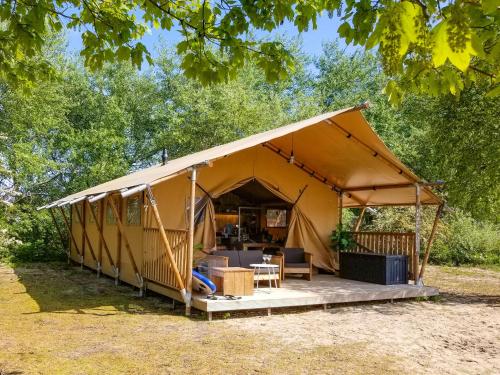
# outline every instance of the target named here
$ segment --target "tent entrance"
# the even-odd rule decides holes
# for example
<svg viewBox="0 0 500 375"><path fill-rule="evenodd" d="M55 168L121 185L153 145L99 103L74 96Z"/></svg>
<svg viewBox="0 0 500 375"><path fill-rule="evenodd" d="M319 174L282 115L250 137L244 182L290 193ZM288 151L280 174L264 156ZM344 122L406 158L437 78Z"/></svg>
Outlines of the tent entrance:
<svg viewBox="0 0 500 375"><path fill-rule="evenodd" d="M216 242L218 248L227 249L277 248L285 244L287 237L292 208L292 204L280 198L255 179L213 200L215 212L216 230Z"/></svg>

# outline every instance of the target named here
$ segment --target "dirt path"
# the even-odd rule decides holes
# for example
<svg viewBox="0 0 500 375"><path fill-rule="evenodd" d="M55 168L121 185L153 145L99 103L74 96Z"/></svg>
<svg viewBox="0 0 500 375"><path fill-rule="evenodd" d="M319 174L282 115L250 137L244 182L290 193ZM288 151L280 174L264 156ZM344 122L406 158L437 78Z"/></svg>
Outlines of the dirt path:
<svg viewBox="0 0 500 375"><path fill-rule="evenodd" d="M200 318L188 319L183 316L183 309L172 311L167 301L160 297L137 298L132 290L125 286L115 288L111 279L95 279L94 273L64 266L43 264L14 269L0 265L0 374L172 374L177 373L216 374L242 374L253 373L276 374L385 374L389 373L500 374L500 273L486 270L430 267L426 283L443 289L443 299L433 302L405 302L348 306L279 315L235 317L208 322Z"/></svg>

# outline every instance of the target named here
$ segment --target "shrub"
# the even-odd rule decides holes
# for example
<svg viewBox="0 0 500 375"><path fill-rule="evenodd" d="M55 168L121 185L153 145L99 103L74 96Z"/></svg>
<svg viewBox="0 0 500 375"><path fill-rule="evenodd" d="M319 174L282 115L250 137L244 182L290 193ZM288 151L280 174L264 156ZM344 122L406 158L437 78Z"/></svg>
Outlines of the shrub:
<svg viewBox="0 0 500 375"><path fill-rule="evenodd" d="M48 261L63 260L66 256L57 233L47 212L38 212L31 208L25 206L23 207L12 207L4 212L6 220L1 223L0 232L0 260L11 262L25 262Z"/></svg>
<svg viewBox="0 0 500 375"><path fill-rule="evenodd" d="M429 261L436 264L458 265L465 264L477 265L482 264L500 264L500 226L487 222L481 222L476 220L469 215L459 210L455 210L446 214L440 222L434 243L431 249ZM414 208L398 208L389 207L378 209L373 213L368 213L363 230L374 231L394 231L399 232L415 230ZM422 241L421 252L422 256L430 234L436 211L436 207L423 207L421 233Z"/></svg>
<svg viewBox="0 0 500 375"><path fill-rule="evenodd" d="M493 224L485 222L478 222L468 215L460 211L456 211L445 216L441 224L430 254L430 261L439 264L449 264L457 266L464 264L471 264L475 265L484 264L500 264L500 232L498 227Z"/></svg>

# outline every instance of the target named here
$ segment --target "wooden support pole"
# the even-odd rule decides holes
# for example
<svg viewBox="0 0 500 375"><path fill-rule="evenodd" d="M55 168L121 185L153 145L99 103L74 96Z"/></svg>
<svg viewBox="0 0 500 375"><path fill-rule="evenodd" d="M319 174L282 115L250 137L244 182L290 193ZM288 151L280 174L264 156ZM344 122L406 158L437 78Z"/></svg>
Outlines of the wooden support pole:
<svg viewBox="0 0 500 375"><path fill-rule="evenodd" d="M194 252L194 232L195 220L194 222L195 214L195 198L196 190L197 170L194 166L191 171L191 182L190 199L189 222L188 245L187 270L186 271L186 286L187 292L190 296L192 293L192 271ZM191 304L189 300L189 304L186 304L186 315L190 315L191 311Z"/></svg>
<svg viewBox="0 0 500 375"><path fill-rule="evenodd" d="M103 216L101 211L101 223L98 222L97 217L94 210L91 205L88 201L86 201L88 206L89 206L89 210L96 224L100 238L102 244L104 248L109 262L112 266L116 268L116 265L112 258L109 248L109 247L104 237L103 232L103 225L102 227L103 220Z"/></svg>
<svg viewBox="0 0 500 375"><path fill-rule="evenodd" d="M361 226L364 216L365 212L367 207L362 207L360 213L358 217L354 228L354 232L358 232Z"/></svg>
<svg viewBox="0 0 500 375"><path fill-rule="evenodd" d="M71 206L73 211L73 209L75 209L80 223L82 228L82 234L81 242L82 256L83 260L81 264L81 268L83 269L84 264L85 260L86 250L85 231L84 225L80 216L80 211L78 210L78 206ZM82 215L83 213L83 207L82 209ZM73 217L73 216L74 215L70 216Z"/></svg>
<svg viewBox="0 0 500 375"><path fill-rule="evenodd" d="M103 235L104 219L104 200L100 200L98 204L99 204L99 218L95 215L92 207L90 207L91 214L93 214L94 218L94 220L98 229L100 239L99 241L98 256L98 260L101 266L101 272L102 270L102 263L103 253L104 239Z"/></svg>
<svg viewBox="0 0 500 375"><path fill-rule="evenodd" d="M68 219L67 218L63 207L60 207L60 211L62 215L64 222L70 235L70 237L72 241L76 251L78 254L80 258L80 262L83 266L83 257L81 252L79 248L73 233L72 230L71 226Z"/></svg>
<svg viewBox="0 0 500 375"><path fill-rule="evenodd" d="M165 247L168 260L174 273L174 276L179 287L182 296L186 304L188 299L191 300L191 295L187 296L184 282L180 274L176 263L173 254L171 247L169 242L158 210L156 201L150 187L148 185L147 191L147 195L150 202L153 213L157 223L161 238Z"/></svg>
<svg viewBox="0 0 500 375"><path fill-rule="evenodd" d="M139 283L140 293L139 291L141 297L143 294L144 282L142 276L141 276L133 255L131 247L127 237L117 208L114 202L113 197L109 197L108 202L109 203L116 221L117 226L123 240L127 254L131 262L134 272Z"/></svg>
<svg viewBox="0 0 500 375"><path fill-rule="evenodd" d="M117 229L117 257L115 273L115 285L118 285L120 281L120 274L122 262L122 238L121 231ZM119 215L120 219L123 215L124 208L123 207L124 202L122 199L120 202ZM112 209L113 216L114 218L114 214ZM108 205L108 203L110 201L106 201Z"/></svg>
<svg viewBox="0 0 500 375"><path fill-rule="evenodd" d="M84 202L82 202L82 213L84 213L83 219L77 208L76 210L77 216L80 223L82 227L82 231L83 233L82 235L83 245L85 244L85 240L87 241L91 255L94 261L96 262L98 270L97 271L99 272L100 265L97 260L92 244L87 232L85 222L86 224L85 215L85 206L86 206ZM84 248L82 245L82 249L85 249ZM83 255L84 257L84 252Z"/></svg>
<svg viewBox="0 0 500 375"><path fill-rule="evenodd" d="M430 236L428 240L422 263L420 270L419 278L420 282L423 282L423 278L425 270L426 265L428 261L431 247L434 240L437 228L437 225L439 221L442 211L444 207L444 204L440 204L438 208L436 214L433 224Z"/></svg>
<svg viewBox="0 0 500 375"><path fill-rule="evenodd" d="M57 231L63 248L66 248L66 245L64 235L63 237L62 231L58 224L52 208L49 208L48 210L51 216L54 223L54 225ZM69 245L68 248L66 252L67 254L68 260L68 264L70 261L70 253L71 249Z"/></svg>
<svg viewBox="0 0 500 375"><path fill-rule="evenodd" d="M413 265L413 271L412 269L415 285L419 284L419 277L418 277L420 249L420 241L421 219L420 186L417 182L415 185L415 193L416 198L415 205L415 245Z"/></svg>
<svg viewBox="0 0 500 375"><path fill-rule="evenodd" d="M343 193L342 191L338 193L338 201L339 213L338 222L339 226L342 226L343 222L343 217L342 219L343 213Z"/></svg>

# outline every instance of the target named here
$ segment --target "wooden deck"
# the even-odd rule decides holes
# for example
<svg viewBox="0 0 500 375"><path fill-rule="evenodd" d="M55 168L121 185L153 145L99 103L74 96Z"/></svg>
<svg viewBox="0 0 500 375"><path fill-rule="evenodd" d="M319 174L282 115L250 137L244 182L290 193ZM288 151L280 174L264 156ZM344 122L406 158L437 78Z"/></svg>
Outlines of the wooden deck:
<svg viewBox="0 0 500 375"><path fill-rule="evenodd" d="M321 305L370 301L387 300L434 296L439 294L437 289L430 287L410 285L380 285L344 279L329 275L315 275L312 281L289 278L284 281L281 288L269 290L268 288L254 289L254 296L247 296L237 300L220 299L216 300L209 300L200 295L193 295L192 307L207 312L215 312L260 309L268 309L286 307Z"/></svg>

